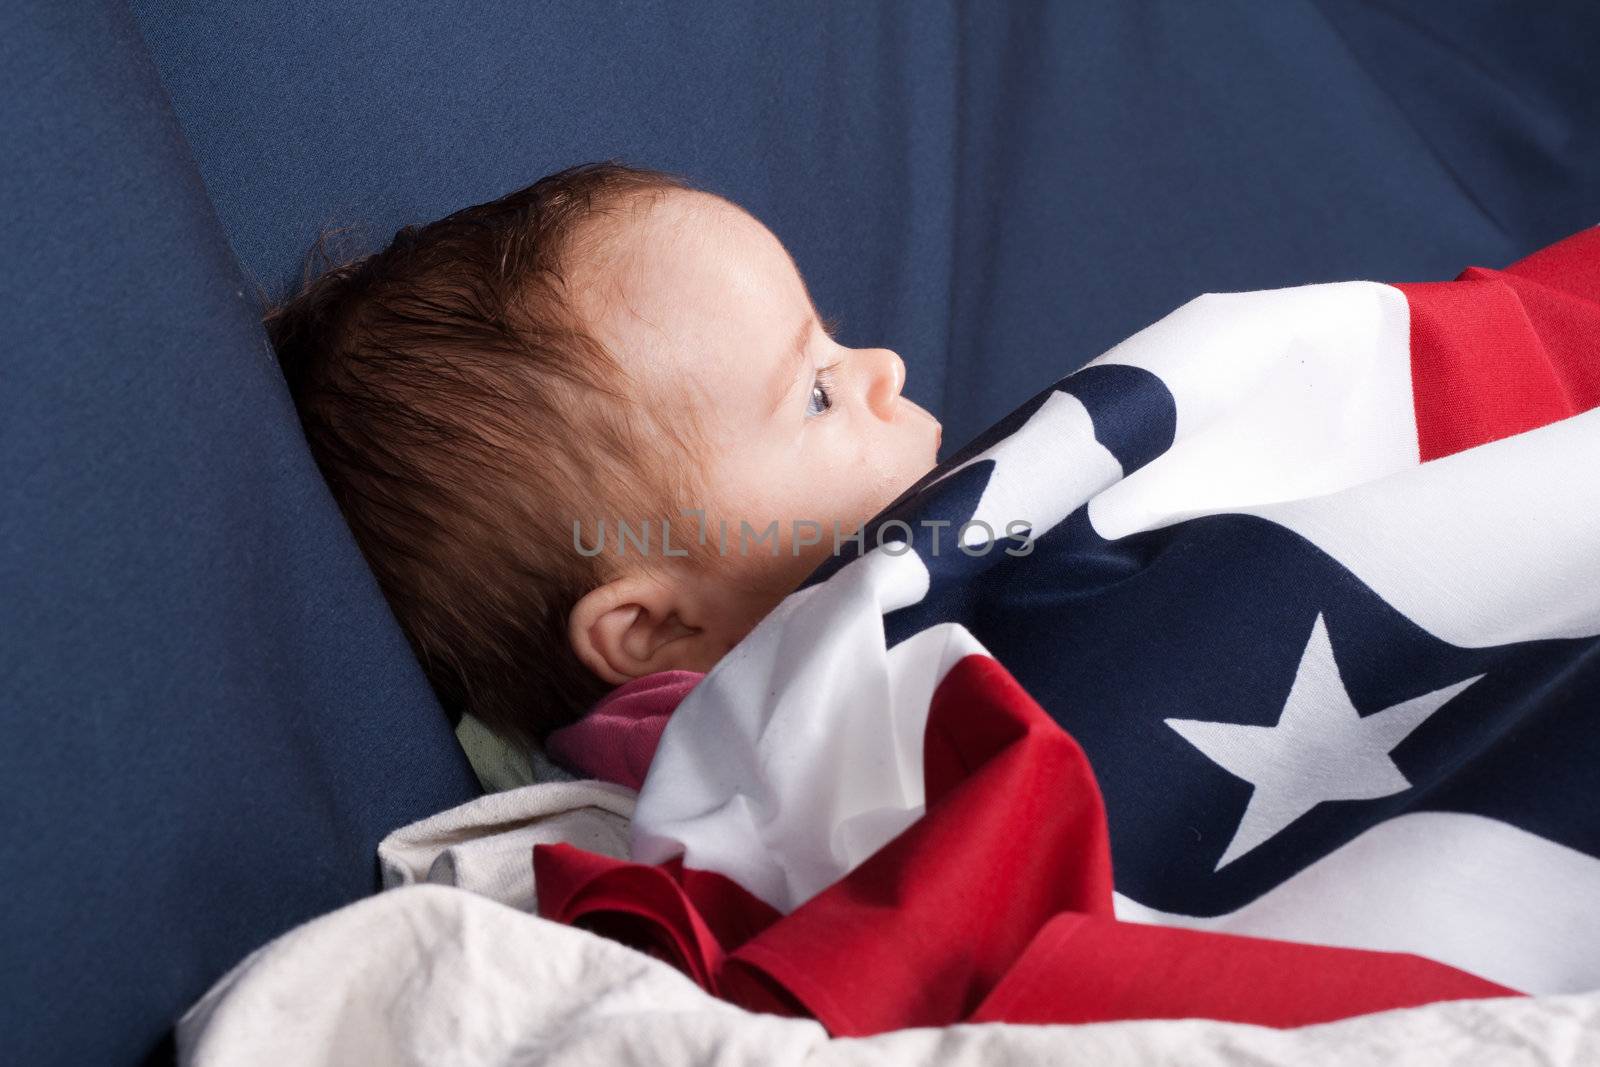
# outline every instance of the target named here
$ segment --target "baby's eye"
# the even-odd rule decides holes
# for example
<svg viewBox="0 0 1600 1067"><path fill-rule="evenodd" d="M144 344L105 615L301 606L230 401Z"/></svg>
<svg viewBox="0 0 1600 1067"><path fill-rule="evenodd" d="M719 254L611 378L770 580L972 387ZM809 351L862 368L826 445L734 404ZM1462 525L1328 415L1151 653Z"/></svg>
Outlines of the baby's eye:
<svg viewBox="0 0 1600 1067"><path fill-rule="evenodd" d="M833 406L832 391L832 367L820 369L814 380L807 407L807 417L813 417L826 413Z"/></svg>

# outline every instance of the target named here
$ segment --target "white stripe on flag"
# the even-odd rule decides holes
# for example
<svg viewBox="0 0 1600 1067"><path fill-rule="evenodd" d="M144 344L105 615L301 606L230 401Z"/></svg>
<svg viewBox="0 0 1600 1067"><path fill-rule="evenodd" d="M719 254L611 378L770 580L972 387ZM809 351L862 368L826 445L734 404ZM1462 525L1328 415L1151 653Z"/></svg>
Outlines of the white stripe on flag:
<svg viewBox="0 0 1600 1067"><path fill-rule="evenodd" d="M1600 634L1600 412L1599 408L1540 428L1431 461L1415 469L1324 497L1243 509L1296 531L1342 564L1401 613L1437 637L1461 647L1482 647L1534 639L1587 637Z"/></svg>
<svg viewBox="0 0 1600 1067"><path fill-rule="evenodd" d="M1256 292L1202 295L1113 348L1089 365L1133 365L1157 375L1173 394L1178 420L1172 449L1092 499L1088 511L1096 531L1111 540L1194 516L1239 510L1246 506L1328 493L1419 464L1411 377L1409 304L1398 288L1371 282L1344 282Z"/></svg>
<svg viewBox="0 0 1600 1067"><path fill-rule="evenodd" d="M1531 994L1562 993L1600 988L1600 860L1491 818L1461 813L1425 812L1402 815L1378 824L1233 913L1204 918L1160 912L1116 893L1115 910L1119 919L1316 944L1415 953Z"/></svg>
<svg viewBox="0 0 1600 1067"><path fill-rule="evenodd" d="M970 546L986 544L992 539L978 523L986 524L995 537L1006 538L1011 522L1027 521L1032 539L1041 538L1099 492L1116 483L1123 475L1121 464L1095 437L1093 421L1079 398L1059 391L1050 393L1040 407L1013 433L947 472L930 486L980 462L993 461L995 465L960 543Z"/></svg>

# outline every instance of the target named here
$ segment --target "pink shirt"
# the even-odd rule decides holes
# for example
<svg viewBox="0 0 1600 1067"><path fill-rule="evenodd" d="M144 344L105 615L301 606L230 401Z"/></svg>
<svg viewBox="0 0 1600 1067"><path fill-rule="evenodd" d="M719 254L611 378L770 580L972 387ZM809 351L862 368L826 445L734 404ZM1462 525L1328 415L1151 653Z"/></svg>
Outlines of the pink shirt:
<svg viewBox="0 0 1600 1067"><path fill-rule="evenodd" d="M545 749L554 760L583 775L639 789L669 717L681 701L704 675L701 671L673 670L644 675L617 688L599 701L583 718L548 735Z"/></svg>

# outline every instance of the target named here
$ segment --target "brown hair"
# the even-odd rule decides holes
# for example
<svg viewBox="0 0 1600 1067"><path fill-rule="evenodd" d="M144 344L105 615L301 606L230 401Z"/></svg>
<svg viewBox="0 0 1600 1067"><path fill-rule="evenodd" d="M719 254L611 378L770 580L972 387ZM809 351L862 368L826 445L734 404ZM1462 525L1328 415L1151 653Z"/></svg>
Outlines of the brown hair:
<svg viewBox="0 0 1600 1067"><path fill-rule="evenodd" d="M689 467L652 457L639 429L647 424L683 440L627 401L620 364L579 323L566 295L563 265L595 248L603 228L587 224L627 203L691 186L678 176L612 160L564 169L523 189L420 227L402 227L383 251L309 276L299 292L264 318L314 456L433 687L453 720L468 711L505 738L535 743L582 712L609 688L576 658L567 639L567 618L577 599L604 580L602 561L573 550L573 520L594 518L597 497L611 515L673 515L690 490L672 475Z"/></svg>

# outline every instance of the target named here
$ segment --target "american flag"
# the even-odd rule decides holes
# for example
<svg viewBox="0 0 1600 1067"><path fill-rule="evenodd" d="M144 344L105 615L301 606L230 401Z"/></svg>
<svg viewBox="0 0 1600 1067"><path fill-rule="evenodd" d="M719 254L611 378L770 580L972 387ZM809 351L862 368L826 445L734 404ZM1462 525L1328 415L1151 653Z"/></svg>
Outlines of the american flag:
<svg viewBox="0 0 1600 1067"><path fill-rule="evenodd" d="M672 960L709 990L751 1008L817 1017L836 1035L966 1021L1060 1022L1194 1015L1290 1026L1439 999L1600 989L1600 227L1573 236L1502 271L1472 268L1450 283L1352 282L1199 297L1040 393L922 481L784 602L690 694L666 728L638 802L629 863L558 845L534 851L540 914L597 929Z"/></svg>

